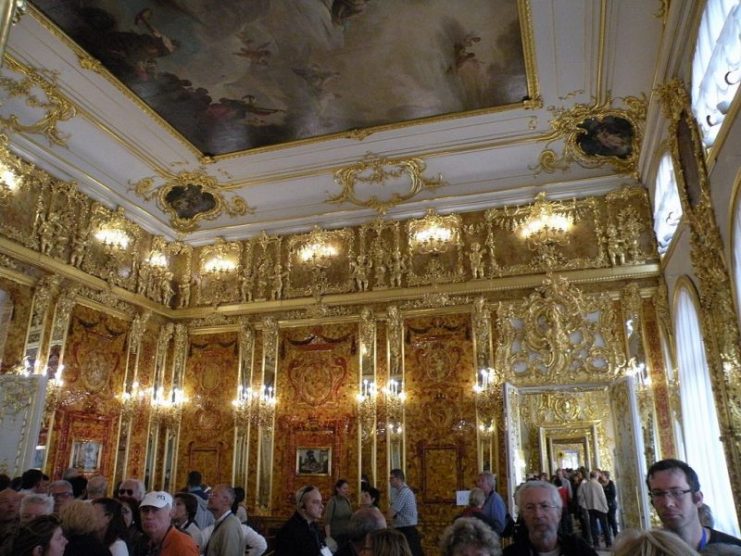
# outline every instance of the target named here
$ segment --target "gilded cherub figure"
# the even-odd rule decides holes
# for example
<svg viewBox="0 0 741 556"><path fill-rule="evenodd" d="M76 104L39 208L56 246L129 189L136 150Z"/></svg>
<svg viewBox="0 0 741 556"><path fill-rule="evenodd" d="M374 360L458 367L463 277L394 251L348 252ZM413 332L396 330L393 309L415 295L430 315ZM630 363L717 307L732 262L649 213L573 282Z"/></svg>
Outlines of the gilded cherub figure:
<svg viewBox="0 0 741 556"><path fill-rule="evenodd" d="M284 280L287 274L283 271L281 263L276 263L273 269L272 282L271 299L274 300L282 299L283 294Z"/></svg>
<svg viewBox="0 0 741 556"><path fill-rule="evenodd" d="M351 273L355 283L357 291L367 291L369 286L368 273L370 266L369 262L364 254L359 254L355 261L351 261Z"/></svg>
<svg viewBox="0 0 741 556"><path fill-rule="evenodd" d="M609 225L607 229L607 235L608 251L611 263L614 267L618 264L625 264L626 260L626 254L623 240L619 237L619 233L617 229L614 225Z"/></svg>
<svg viewBox="0 0 741 556"><path fill-rule="evenodd" d="M398 250L394 252L389 264L390 270L390 275L391 287L401 287L403 275L407 267L407 265L400 251Z"/></svg>
<svg viewBox="0 0 741 556"><path fill-rule="evenodd" d="M483 252L479 243L474 241L471 246L471 250L469 254L470 268L473 279L479 279L484 278Z"/></svg>

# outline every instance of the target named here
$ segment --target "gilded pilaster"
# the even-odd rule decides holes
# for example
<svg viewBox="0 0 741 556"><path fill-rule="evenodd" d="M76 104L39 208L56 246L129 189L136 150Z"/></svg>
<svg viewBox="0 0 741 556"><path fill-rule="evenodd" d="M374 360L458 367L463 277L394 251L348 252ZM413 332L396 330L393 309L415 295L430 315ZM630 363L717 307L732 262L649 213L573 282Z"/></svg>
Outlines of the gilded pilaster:
<svg viewBox="0 0 741 556"><path fill-rule="evenodd" d="M238 387L235 402L235 425L234 436L235 442L232 481L233 484L249 485L250 477L249 469L250 455L249 450L250 446L252 387L255 340L255 331L251 322L245 318L241 318L239 324L238 338L239 352Z"/></svg>

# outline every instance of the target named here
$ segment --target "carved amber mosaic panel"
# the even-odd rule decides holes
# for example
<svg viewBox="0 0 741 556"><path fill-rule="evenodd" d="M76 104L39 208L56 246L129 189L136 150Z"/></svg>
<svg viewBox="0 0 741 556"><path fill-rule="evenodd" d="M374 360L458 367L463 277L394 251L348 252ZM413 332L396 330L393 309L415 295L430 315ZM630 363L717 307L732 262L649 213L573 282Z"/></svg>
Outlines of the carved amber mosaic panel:
<svg viewBox="0 0 741 556"><path fill-rule="evenodd" d="M273 490L273 503L274 513L289 515L293 508L291 500L294 492L304 484L311 483L320 488L325 499L331 495L334 483L340 478L346 479L354 489L359 479L357 469L357 431L355 417L355 398L358 388L358 326L354 323L284 329L280 333L277 391L278 403L276 415ZM311 448L331 448L331 470L329 475L304 476L296 473L296 449Z"/></svg>
<svg viewBox="0 0 741 556"><path fill-rule="evenodd" d="M472 487L477 474L476 417L473 390L475 375L470 313L409 319L405 323L405 390L407 394L405 424L407 452L406 468L407 482L416 490L420 514L424 515L423 530L433 544L437 542L437 534L453 519L457 509L454 505L455 490Z"/></svg>
<svg viewBox="0 0 741 556"><path fill-rule="evenodd" d="M73 309L64 358L65 369L64 373L65 391L58 406L50 450L54 457L53 475L57 478L69 464L71 444L77 440L101 440L101 463L110 474L112 470L116 447L115 428L119 414L119 407L114 395L119 391L124 378L126 354L126 339L129 323L109 315L77 304Z"/></svg>
<svg viewBox="0 0 741 556"><path fill-rule="evenodd" d="M236 332L212 335L191 337L189 347L184 380L184 394L190 401L183 414L181 425L180 450L178 460L179 477L185 477L191 464L202 464L208 467L200 469L205 483L212 484L231 481L232 446L234 426L232 401L236 395L238 368L238 344Z"/></svg>

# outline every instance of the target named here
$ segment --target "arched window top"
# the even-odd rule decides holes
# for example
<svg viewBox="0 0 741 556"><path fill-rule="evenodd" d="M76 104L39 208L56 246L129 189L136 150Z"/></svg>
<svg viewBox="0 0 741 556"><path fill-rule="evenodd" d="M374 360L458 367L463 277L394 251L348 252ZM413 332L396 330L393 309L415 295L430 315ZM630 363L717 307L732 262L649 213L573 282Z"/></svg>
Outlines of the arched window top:
<svg viewBox="0 0 741 556"><path fill-rule="evenodd" d="M661 159L656 178L654 212L654 230L658 245L658 251L662 256L666 253L682 217L683 212L677 186L672 159L667 152Z"/></svg>
<svg viewBox="0 0 741 556"><path fill-rule="evenodd" d="M736 0L708 0L702 18L698 33L692 68L692 108L703 134L703 142L707 148L712 146L725 116L729 109L738 88L741 75L741 4Z"/></svg>

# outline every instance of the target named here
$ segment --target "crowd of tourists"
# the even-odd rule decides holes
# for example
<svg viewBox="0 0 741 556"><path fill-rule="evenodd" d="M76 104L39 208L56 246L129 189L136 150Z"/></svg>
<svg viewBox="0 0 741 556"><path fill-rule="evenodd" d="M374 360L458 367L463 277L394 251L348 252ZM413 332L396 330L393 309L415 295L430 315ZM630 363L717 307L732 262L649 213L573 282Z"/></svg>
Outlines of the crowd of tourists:
<svg viewBox="0 0 741 556"><path fill-rule="evenodd" d="M98 475L87 479L70 469L61 480L52 481L38 469L31 469L15 480L0 474L0 556L263 556L424 556L418 522L416 498L401 469L390 470L388 504L380 504L381 492L365 480L361 482L360 504L355 508L347 480L339 480L326 500L318 486L305 485L293 494L294 513L268 541L251 523L244 504L245 490L225 484L206 487L199 472L189 472L187 485L177 492L145 491L143 482L133 477L119 482L110 498L107 478ZM560 470L552 477L534 475L515 489L515 523L496 487L495 475L486 471L477 476L466 507L435 541L441 556L597 556L600 548L618 556L696 556L700 554L741 554L741 540L713 528L712 514L704 503L697 473L683 461L668 458L651 465L646 480L651 502L662 525L662 529L618 531L616 487L606 471Z"/></svg>

